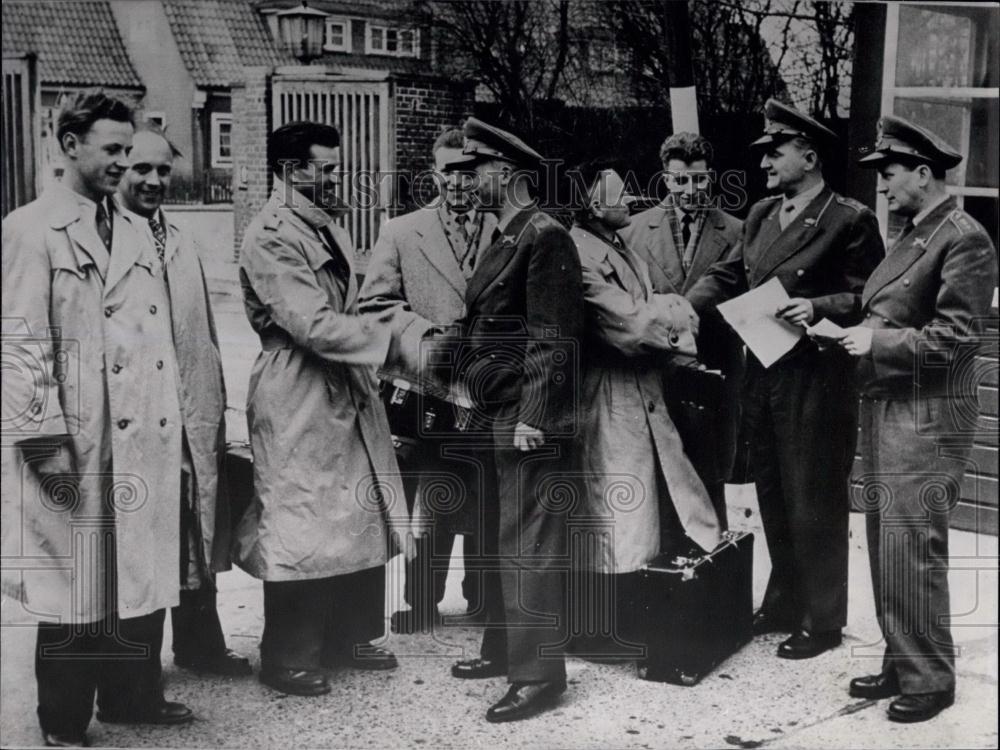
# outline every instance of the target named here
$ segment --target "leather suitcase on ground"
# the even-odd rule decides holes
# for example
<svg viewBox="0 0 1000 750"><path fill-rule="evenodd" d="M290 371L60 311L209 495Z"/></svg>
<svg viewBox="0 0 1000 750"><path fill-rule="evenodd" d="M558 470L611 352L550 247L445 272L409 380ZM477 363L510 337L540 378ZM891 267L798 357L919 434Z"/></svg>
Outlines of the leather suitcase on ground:
<svg viewBox="0 0 1000 750"><path fill-rule="evenodd" d="M726 532L723 542L710 554L693 558L678 557L671 553L662 554L640 570L640 628L647 650L646 657L639 661L639 676L646 680L693 686L752 639L753 534L743 532Z"/></svg>

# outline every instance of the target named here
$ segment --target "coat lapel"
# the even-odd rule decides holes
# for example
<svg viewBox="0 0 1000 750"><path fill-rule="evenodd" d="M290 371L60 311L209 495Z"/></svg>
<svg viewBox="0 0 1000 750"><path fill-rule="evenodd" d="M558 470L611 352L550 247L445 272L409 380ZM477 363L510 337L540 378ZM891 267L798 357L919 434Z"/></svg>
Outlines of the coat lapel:
<svg viewBox="0 0 1000 750"><path fill-rule="evenodd" d="M684 286L684 292L698 279L702 276L709 267L720 259L727 246L727 240L725 234L725 221L718 210L709 210L705 217L704 222L692 264L685 279Z"/></svg>
<svg viewBox="0 0 1000 750"><path fill-rule="evenodd" d="M753 269L754 279L763 280L769 273L786 260L799 252L811 242L813 238L824 231L820 219L834 198L832 191L827 186L821 191L784 231L766 248L761 244L763 251ZM771 229L780 229L777 210L773 210L765 221L771 221L774 225ZM780 208L780 201L777 201L775 209Z"/></svg>
<svg viewBox="0 0 1000 750"><path fill-rule="evenodd" d="M672 211L674 207L661 205L651 215L649 219L649 229L645 243L638 243L633 250L652 268L657 268L665 278L674 291L679 291L684 285L684 273L680 266L670 221L666 211Z"/></svg>
<svg viewBox="0 0 1000 750"><path fill-rule="evenodd" d="M466 295L467 307L471 310L473 304L483 292L500 274L515 255L517 249L520 236L537 209L526 209L517 214L509 223L498 240L487 248L484 256L479 258L475 271L468 284Z"/></svg>
<svg viewBox="0 0 1000 750"><path fill-rule="evenodd" d="M414 230L418 238L416 242L418 249L446 280L460 296L464 296L466 288L466 281L443 228L436 209L425 209L424 221Z"/></svg>
<svg viewBox="0 0 1000 750"><path fill-rule="evenodd" d="M90 264L95 266L102 280L106 278L110 257L94 226L90 225L81 209L77 194L61 184L56 184L46 193L50 204L49 223L53 229L65 229L71 242L74 255L79 269Z"/></svg>
<svg viewBox="0 0 1000 750"><path fill-rule="evenodd" d="M923 255L929 242L955 209L957 204L954 198L949 198L938 206L905 237L893 247L872 273L865 286L862 295L862 306L865 306L874 295L901 275Z"/></svg>
<svg viewBox="0 0 1000 750"><path fill-rule="evenodd" d="M112 200L113 211L112 247L111 256L105 283L105 298L128 273L134 265L141 265L151 272L153 267L151 256L156 254L147 239L123 212L116 202Z"/></svg>

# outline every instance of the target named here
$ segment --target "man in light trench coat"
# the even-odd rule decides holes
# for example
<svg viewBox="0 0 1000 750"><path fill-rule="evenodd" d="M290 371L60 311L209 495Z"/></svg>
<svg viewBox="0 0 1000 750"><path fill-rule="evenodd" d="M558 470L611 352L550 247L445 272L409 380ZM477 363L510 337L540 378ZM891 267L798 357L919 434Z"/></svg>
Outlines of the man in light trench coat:
<svg viewBox="0 0 1000 750"><path fill-rule="evenodd" d="M38 715L45 742L53 746L84 745L96 688L101 722L180 724L193 718L189 708L163 699L159 658L165 609L178 604L179 514L182 427L168 297L154 249L111 197L125 171L133 135L132 112L124 102L99 92L84 92L68 102L59 114L57 137L66 160L63 180L3 220L3 589L39 620L37 646Z"/></svg>
<svg viewBox="0 0 1000 750"><path fill-rule="evenodd" d="M584 493L577 515L602 522L601 533L588 532L589 544L577 546L586 552L577 563L592 582L571 593L574 610L580 613L577 646L597 655L639 656L634 643L639 637L633 618L637 600L637 571L665 548L685 554L692 543L710 553L721 541L721 522L706 487L688 456L665 404L662 381L663 356L673 353L694 355L698 317L680 294L654 294L648 264L626 245L619 231L630 222L624 181L609 163L589 162L575 170L577 215L570 233L580 257L587 321L582 400L588 407L582 418L581 465ZM590 591L593 601L582 599Z"/></svg>
<svg viewBox="0 0 1000 750"><path fill-rule="evenodd" d="M130 157L130 166L119 185L119 198L125 211L156 250L170 298L170 311L178 368L180 405L183 419L180 527L181 531L180 604L171 610L174 664L193 670L230 676L250 675L250 661L227 650L216 606L215 572L230 569L230 530L228 497L220 483L220 467L225 446L225 415L226 400L221 357L204 274L195 241L161 209L171 181L175 148L156 127L146 124L137 128Z"/></svg>
<svg viewBox="0 0 1000 750"><path fill-rule="evenodd" d="M261 644L262 682L288 694L319 695L331 690L323 667L342 666L370 669L394 669L395 655L369 642L383 635L385 574L390 531L400 530L407 521L405 502L384 408L378 394L375 371L390 354L391 329L380 316L357 314L358 291L350 235L333 221L342 204L335 195L340 165L339 132L332 126L296 121L280 127L269 136L268 161L276 176L274 194L248 227L241 249L240 276L247 315L263 346L250 374L247 413L254 467L254 498L237 529L235 559L248 573L264 581L264 631Z"/></svg>

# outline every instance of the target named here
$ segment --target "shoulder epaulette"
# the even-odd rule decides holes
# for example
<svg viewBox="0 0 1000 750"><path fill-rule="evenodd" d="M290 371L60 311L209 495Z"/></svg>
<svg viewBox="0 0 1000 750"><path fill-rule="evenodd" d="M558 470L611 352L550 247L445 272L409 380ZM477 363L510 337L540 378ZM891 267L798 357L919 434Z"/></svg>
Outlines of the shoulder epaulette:
<svg viewBox="0 0 1000 750"><path fill-rule="evenodd" d="M836 200L839 204L853 209L858 212L862 212L869 209L866 205L855 199L837 194L835 196Z"/></svg>
<svg viewBox="0 0 1000 750"><path fill-rule="evenodd" d="M977 231L978 227L977 223L966 213L961 209L955 209L948 217L950 221L956 228L960 234Z"/></svg>

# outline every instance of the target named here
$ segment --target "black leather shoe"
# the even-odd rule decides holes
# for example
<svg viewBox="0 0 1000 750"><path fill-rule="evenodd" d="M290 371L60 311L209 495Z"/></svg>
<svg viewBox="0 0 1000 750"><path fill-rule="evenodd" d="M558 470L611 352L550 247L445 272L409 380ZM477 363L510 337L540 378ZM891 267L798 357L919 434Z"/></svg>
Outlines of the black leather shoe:
<svg viewBox="0 0 1000 750"><path fill-rule="evenodd" d="M803 659L812 658L824 652L840 645L842 641L841 630L835 630L816 633L800 630L779 645L777 652L778 657L788 659Z"/></svg>
<svg viewBox="0 0 1000 750"><path fill-rule="evenodd" d="M436 607L432 612L426 613L411 609L397 611L392 614L390 620L390 628L392 633L401 634L411 634L419 632L427 632L440 625L442 617Z"/></svg>
<svg viewBox="0 0 1000 750"><path fill-rule="evenodd" d="M875 675L869 675L853 679L849 682L849 693L851 697L873 700L888 698L900 694L900 687L895 672L887 673L883 672Z"/></svg>
<svg viewBox="0 0 1000 750"><path fill-rule="evenodd" d="M186 705L176 702L164 701L157 704L121 713L101 711L97 712L97 719L103 723L173 725L184 724L193 720L194 716L193 712Z"/></svg>
<svg viewBox="0 0 1000 750"><path fill-rule="evenodd" d="M752 631L753 635L757 636L773 632L791 632L795 629L791 623L775 616L760 608L753 616Z"/></svg>
<svg viewBox="0 0 1000 750"><path fill-rule="evenodd" d="M241 656L230 650L225 651L212 657L202 659L179 657L174 657L174 664L179 667L193 671L200 674L211 674L232 677L250 676L253 672L249 659Z"/></svg>
<svg viewBox="0 0 1000 750"><path fill-rule="evenodd" d="M467 660L463 660L456 663L451 667L451 676L464 679L479 679L505 675L507 674L507 665L498 661L490 660L478 658Z"/></svg>
<svg viewBox="0 0 1000 750"><path fill-rule="evenodd" d="M893 722L913 723L927 721L954 704L954 690L928 693L902 695L891 702L888 709L888 718Z"/></svg>
<svg viewBox="0 0 1000 750"><path fill-rule="evenodd" d="M337 655L333 661L333 665L342 665L356 669L380 671L398 668L398 661L391 651L373 645L369 643L362 643L353 647L347 652Z"/></svg>
<svg viewBox="0 0 1000 750"><path fill-rule="evenodd" d="M326 677L323 673L313 670L284 668L275 670L266 669L262 670L259 678L262 683L279 691L288 694L306 696L315 696L329 693L331 689Z"/></svg>
<svg viewBox="0 0 1000 750"><path fill-rule="evenodd" d="M566 684L563 680L559 682L522 683L513 683L503 699L489 709L486 714L487 722L497 723L522 720L538 713L552 706L560 695L566 690Z"/></svg>
<svg viewBox="0 0 1000 750"><path fill-rule="evenodd" d="M45 747L89 747L89 743L85 734L77 735L45 732L43 735Z"/></svg>

